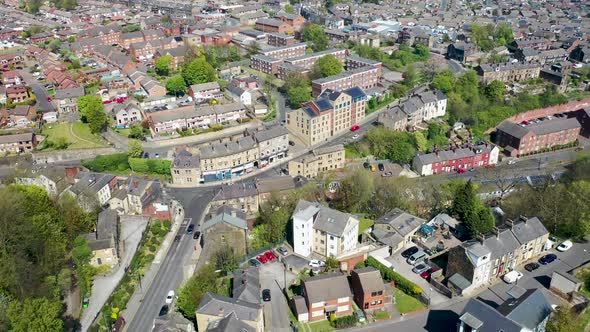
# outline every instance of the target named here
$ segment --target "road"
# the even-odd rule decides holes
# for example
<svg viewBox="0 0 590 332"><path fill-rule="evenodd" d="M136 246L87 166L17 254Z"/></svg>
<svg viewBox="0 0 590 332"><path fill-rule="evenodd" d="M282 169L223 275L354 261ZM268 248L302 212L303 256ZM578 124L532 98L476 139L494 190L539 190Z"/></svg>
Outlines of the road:
<svg viewBox="0 0 590 332"><path fill-rule="evenodd" d="M270 289L271 293L271 301L263 303L264 309L265 325L268 331L290 331L289 309L287 301L282 292L285 282L286 275L286 285L290 285L298 277L290 272L284 270L284 265L276 260L273 262L265 264L259 267L261 289Z"/></svg>
<svg viewBox="0 0 590 332"><path fill-rule="evenodd" d="M177 233L181 236L180 241L173 242L156 275L150 286L144 285L147 289L139 290L145 292L143 299L134 317L129 322L127 331L132 332L144 332L152 330L153 322L159 311L169 290L177 290L181 285L184 280L184 265L189 261L197 241L192 238L192 236L186 233L186 228L190 222L197 224L202 216L207 205L213 196L214 188L196 189L168 189L170 194L181 203L185 210L185 219L188 221L182 225Z"/></svg>
<svg viewBox="0 0 590 332"><path fill-rule="evenodd" d="M38 81L36 77L31 74L28 70L23 69L19 71L25 82L30 86L32 91L35 96L36 100L36 106L38 110L44 113L55 111L55 106L50 102L46 99L50 96L47 91L43 85Z"/></svg>
<svg viewBox="0 0 590 332"><path fill-rule="evenodd" d="M456 74L460 74L466 71L464 67L457 61L456 60L448 59L443 55L436 53L431 53L431 55L436 57L443 58L444 58L450 70Z"/></svg>

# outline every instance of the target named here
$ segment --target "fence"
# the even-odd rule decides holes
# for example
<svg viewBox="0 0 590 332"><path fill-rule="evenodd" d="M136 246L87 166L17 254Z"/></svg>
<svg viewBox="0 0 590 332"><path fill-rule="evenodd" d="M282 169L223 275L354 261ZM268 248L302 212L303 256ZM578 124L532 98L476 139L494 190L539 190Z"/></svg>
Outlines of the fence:
<svg viewBox="0 0 590 332"><path fill-rule="evenodd" d="M442 294L449 298L453 298L453 292L448 288L444 285L436 280L432 278L430 280L430 285Z"/></svg>

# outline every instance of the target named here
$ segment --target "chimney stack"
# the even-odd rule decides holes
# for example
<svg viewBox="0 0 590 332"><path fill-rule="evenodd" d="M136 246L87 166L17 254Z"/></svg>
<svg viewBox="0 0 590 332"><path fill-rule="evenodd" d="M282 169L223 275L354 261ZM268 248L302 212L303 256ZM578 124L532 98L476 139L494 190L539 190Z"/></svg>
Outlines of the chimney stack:
<svg viewBox="0 0 590 332"><path fill-rule="evenodd" d="M506 223L509 225L511 230L513 229L514 225L514 221L510 219L507 219Z"/></svg>
<svg viewBox="0 0 590 332"><path fill-rule="evenodd" d="M483 246L483 244L485 240L485 236L483 234L479 234L478 233L477 238L480 242Z"/></svg>
<svg viewBox="0 0 590 332"><path fill-rule="evenodd" d="M521 220L526 224L526 223L528 219L526 216L520 215L519 218Z"/></svg>
<svg viewBox="0 0 590 332"><path fill-rule="evenodd" d="M496 235L497 240L498 239L500 234L500 230L496 227L495 228L494 226L493 231Z"/></svg>

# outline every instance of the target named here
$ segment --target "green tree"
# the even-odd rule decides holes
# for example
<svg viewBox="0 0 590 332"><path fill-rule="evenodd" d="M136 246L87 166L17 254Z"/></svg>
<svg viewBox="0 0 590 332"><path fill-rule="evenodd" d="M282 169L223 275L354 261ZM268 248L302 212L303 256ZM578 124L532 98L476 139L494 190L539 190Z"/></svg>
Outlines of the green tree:
<svg viewBox="0 0 590 332"><path fill-rule="evenodd" d="M99 106L90 108L86 114L87 121L91 132L96 134L105 130L108 124L108 118L103 109L102 102Z"/></svg>
<svg viewBox="0 0 590 332"><path fill-rule="evenodd" d="M504 83L500 81L496 80L494 80L487 85L484 90L485 94L490 100L497 101L501 101L504 97L506 93L506 88Z"/></svg>
<svg viewBox="0 0 590 332"><path fill-rule="evenodd" d="M418 131L417 130L414 134L415 145L418 151L425 152L428 148L428 141L422 132Z"/></svg>
<svg viewBox="0 0 590 332"><path fill-rule="evenodd" d="M198 270L181 288L178 293L177 306L179 311L186 317L190 318L194 317L196 311L199 304L207 292L211 291L211 292L215 291L215 288L217 276L213 265L208 264Z"/></svg>
<svg viewBox="0 0 590 332"><path fill-rule="evenodd" d="M561 306L562 307L558 307L547 323L546 330L548 332L577 332L581 330L577 324L580 320L573 315L569 308Z"/></svg>
<svg viewBox="0 0 590 332"><path fill-rule="evenodd" d="M454 87L454 75L450 70L446 70L441 72L440 72L435 75L432 81L432 86L437 89L441 90L444 93L448 93L452 91Z"/></svg>
<svg viewBox="0 0 590 332"><path fill-rule="evenodd" d="M62 306L61 302L57 300L53 301L45 298L38 298L32 299L28 298L23 301L14 301L8 306L7 315L10 321L11 327L10 332L59 332L63 331L63 322L60 318Z"/></svg>
<svg viewBox="0 0 590 332"><path fill-rule="evenodd" d="M61 44L62 44L60 40L56 39L52 39L47 46L47 47L50 51L54 52L61 48Z"/></svg>
<svg viewBox="0 0 590 332"><path fill-rule="evenodd" d="M216 80L216 72L214 68L207 62L204 56L201 56L182 67L182 76L187 84L190 85L202 83L212 82Z"/></svg>
<svg viewBox="0 0 590 332"><path fill-rule="evenodd" d="M288 4L286 4L285 7L285 12L289 14L295 14L295 10L293 6L294 5Z"/></svg>
<svg viewBox="0 0 590 332"><path fill-rule="evenodd" d="M170 73L170 69L173 59L174 58L170 55L165 55L160 57L155 60L155 67L156 73L157 73L162 76L168 76Z"/></svg>
<svg viewBox="0 0 590 332"><path fill-rule="evenodd" d="M226 275L230 273L239 267L239 258L231 247L227 246L221 247L221 249L214 253L213 258L216 270L220 270Z"/></svg>
<svg viewBox="0 0 590 332"><path fill-rule="evenodd" d="M30 0L26 1L26 7L25 7L27 12L32 14L36 14L39 12L40 8L43 4L43 1L41 0Z"/></svg>
<svg viewBox="0 0 590 332"><path fill-rule="evenodd" d="M339 74L343 71L343 65L341 61L333 55L329 54L329 55L324 56L317 60L314 65L312 71L311 75L313 79L331 76Z"/></svg>
<svg viewBox="0 0 590 332"><path fill-rule="evenodd" d="M136 140L130 140L128 146L128 153L129 157L134 158L140 158L143 154L143 148L142 143Z"/></svg>
<svg viewBox="0 0 590 332"><path fill-rule="evenodd" d="M302 103L309 101L312 98L311 93L311 88L307 86L299 86L291 88L287 91L288 95L290 107L295 109L300 107Z"/></svg>
<svg viewBox="0 0 590 332"><path fill-rule="evenodd" d="M415 68L414 66L410 64L406 68L406 69L403 74L403 85L411 89L412 88L418 84L420 78L419 77L419 73Z"/></svg>
<svg viewBox="0 0 590 332"><path fill-rule="evenodd" d="M62 3L62 8L68 11L75 9L77 6L78 5L77 0L63 0Z"/></svg>
<svg viewBox="0 0 590 332"><path fill-rule="evenodd" d="M464 224L472 238L478 234L485 234L492 230L495 225L494 218L490 211L481 201L477 196L473 185L470 180L457 189L455 193L452 205L452 212L457 215Z"/></svg>
<svg viewBox="0 0 590 332"><path fill-rule="evenodd" d="M370 173L363 170L357 170L350 176L341 181L337 193L337 199L334 206L339 210L342 210L350 212L363 212L369 206L375 186L374 181L374 177Z"/></svg>
<svg viewBox="0 0 590 332"><path fill-rule="evenodd" d="M335 269L339 268L339 260L334 257L331 256L326 259L326 267L329 269Z"/></svg>
<svg viewBox="0 0 590 332"><path fill-rule="evenodd" d="M168 93L169 94L178 96L183 94L186 92L186 88L185 79L180 75L176 75L172 77L166 82L166 89Z"/></svg>
<svg viewBox="0 0 590 332"><path fill-rule="evenodd" d="M75 264L79 266L83 266L89 263L93 255L92 252L88 246L87 240L83 236L78 236L74 241L74 246L72 250L72 258Z"/></svg>
<svg viewBox="0 0 590 332"><path fill-rule="evenodd" d="M308 43L311 49L315 52L326 50L328 48L329 42L328 38L324 30L320 25L315 24L311 24L306 26L303 30L302 35L302 39Z"/></svg>

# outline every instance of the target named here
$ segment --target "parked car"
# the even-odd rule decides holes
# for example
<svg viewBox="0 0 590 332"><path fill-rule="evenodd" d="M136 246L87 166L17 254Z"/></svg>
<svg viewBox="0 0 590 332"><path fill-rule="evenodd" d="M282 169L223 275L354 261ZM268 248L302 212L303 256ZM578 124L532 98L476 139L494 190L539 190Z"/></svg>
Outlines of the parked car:
<svg viewBox="0 0 590 332"><path fill-rule="evenodd" d="M259 255L257 258L260 263L265 264L268 262L267 258L263 255Z"/></svg>
<svg viewBox="0 0 590 332"><path fill-rule="evenodd" d="M359 135L358 134L354 134L352 137L353 140L355 140L359 138Z"/></svg>
<svg viewBox="0 0 590 332"><path fill-rule="evenodd" d="M279 247L278 249L277 247L277 252L284 256L286 256L288 254L288 250L283 247Z"/></svg>
<svg viewBox="0 0 590 332"><path fill-rule="evenodd" d="M539 268L540 265L536 263L532 262L533 263L529 263L524 266L525 270L531 272Z"/></svg>
<svg viewBox="0 0 590 332"><path fill-rule="evenodd" d="M366 321L366 318L364 314L361 310L356 310L354 313L354 314L357 318L358 322L360 322L362 323Z"/></svg>
<svg viewBox="0 0 590 332"><path fill-rule="evenodd" d="M309 261L309 266L314 267L323 267L325 266L325 262L324 261L312 259L312 260Z"/></svg>
<svg viewBox="0 0 590 332"><path fill-rule="evenodd" d="M52 98L51 97L47 97L47 101L50 102L52 102Z"/></svg>
<svg viewBox="0 0 590 332"><path fill-rule="evenodd" d="M289 145L291 146L295 146L295 142L293 141L289 141Z"/></svg>
<svg viewBox="0 0 590 332"><path fill-rule="evenodd" d="M571 240L566 240L560 244L556 249L559 251L563 252L567 251L572 248L573 244Z"/></svg>
<svg viewBox="0 0 590 332"><path fill-rule="evenodd" d="M363 166L365 169L369 169L371 165L370 164L369 162L365 162L364 161Z"/></svg>
<svg viewBox="0 0 590 332"><path fill-rule="evenodd" d="M180 241L181 237L180 235L176 235L174 239L175 243L176 242Z"/></svg>
<svg viewBox="0 0 590 332"><path fill-rule="evenodd" d="M270 289L264 289L262 292L262 297L263 301L267 302L271 301L271 294Z"/></svg>
<svg viewBox="0 0 590 332"><path fill-rule="evenodd" d="M166 304L171 304L173 301L175 296L175 292L172 290L170 290L167 295L165 301Z"/></svg>
<svg viewBox="0 0 590 332"><path fill-rule="evenodd" d="M402 252L401 255L404 258L408 258L412 255L419 251L419 248L417 246L413 246L413 247L407 249Z"/></svg>
<svg viewBox="0 0 590 332"><path fill-rule="evenodd" d="M276 257L274 255L271 251L267 251L265 254L265 256L268 260L272 262L273 261L274 261Z"/></svg>
<svg viewBox="0 0 590 332"><path fill-rule="evenodd" d="M380 163L379 162L378 167L379 171L384 171L384 164Z"/></svg>
<svg viewBox="0 0 590 332"><path fill-rule="evenodd" d="M504 275L503 279L505 282L510 284L515 282L523 277L523 274L520 272L516 270L514 270Z"/></svg>
<svg viewBox="0 0 590 332"><path fill-rule="evenodd" d="M192 234L194 230L195 226L194 224L190 224L187 228L187 232L188 234Z"/></svg>
<svg viewBox="0 0 590 332"><path fill-rule="evenodd" d="M375 165L371 165L370 168L371 171L374 172L375 172L377 168L376 167Z"/></svg>
<svg viewBox="0 0 590 332"><path fill-rule="evenodd" d="M167 305L163 305L160 310L159 312L159 316L163 316L167 314L168 314L169 310L169 306Z"/></svg>
<svg viewBox="0 0 590 332"><path fill-rule="evenodd" d="M406 260L408 264L413 265L414 265L422 261L426 258L427 254L424 251L420 250L413 254Z"/></svg>
<svg viewBox="0 0 590 332"><path fill-rule="evenodd" d="M421 274L421 273L426 271L430 269L430 268L427 264L423 263L421 263L417 265L412 269L413 272L417 274Z"/></svg>
<svg viewBox="0 0 590 332"><path fill-rule="evenodd" d="M355 131L359 130L360 128L360 126L358 125L353 125L350 130L354 132Z"/></svg>
<svg viewBox="0 0 590 332"><path fill-rule="evenodd" d="M382 173L382 177L389 177L393 176L393 173L389 171L388 172L384 172Z"/></svg>
<svg viewBox="0 0 590 332"><path fill-rule="evenodd" d="M554 254L547 254L539 259L539 263L542 265L546 265L551 263L557 259L557 256Z"/></svg>
<svg viewBox="0 0 590 332"><path fill-rule="evenodd" d="M420 274L420 275L423 279L428 280L432 277L431 276L432 271L431 270L427 270L421 273Z"/></svg>
<svg viewBox="0 0 590 332"><path fill-rule="evenodd" d="M198 239L200 237L201 233L200 231L196 231L195 233L194 231L193 238L194 239Z"/></svg>
<svg viewBox="0 0 590 332"><path fill-rule="evenodd" d="M249 262L253 267L257 267L261 265L261 263L256 259L250 259Z"/></svg>

